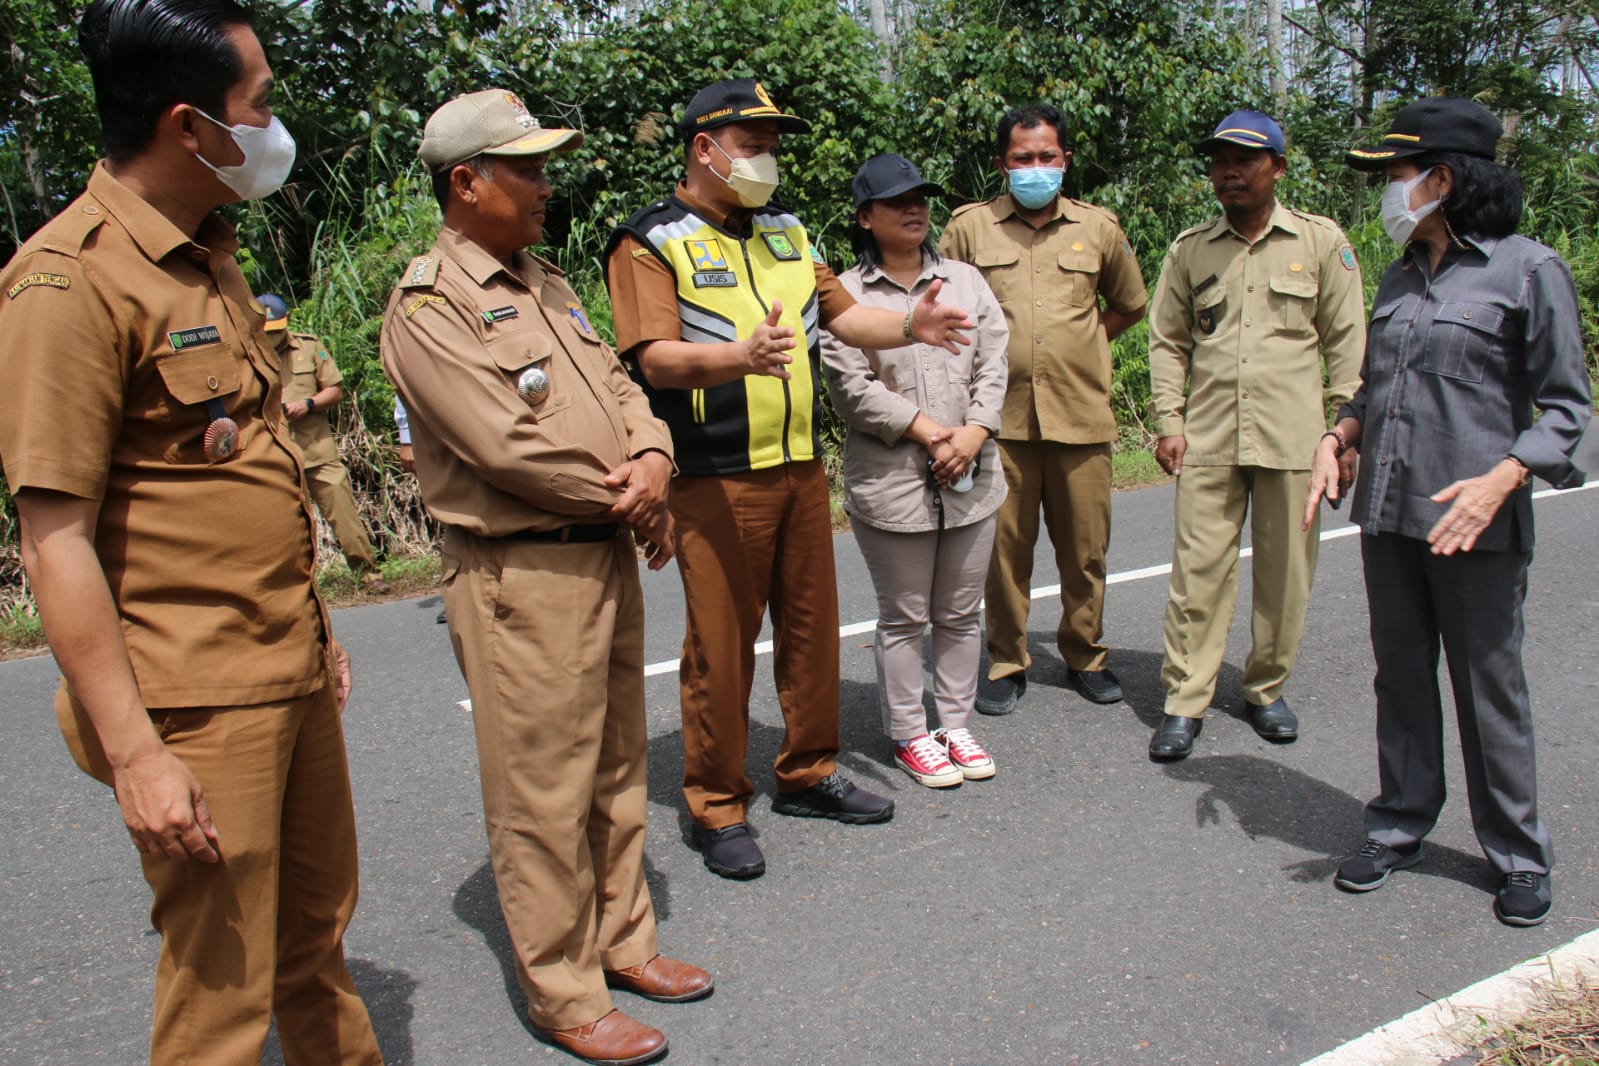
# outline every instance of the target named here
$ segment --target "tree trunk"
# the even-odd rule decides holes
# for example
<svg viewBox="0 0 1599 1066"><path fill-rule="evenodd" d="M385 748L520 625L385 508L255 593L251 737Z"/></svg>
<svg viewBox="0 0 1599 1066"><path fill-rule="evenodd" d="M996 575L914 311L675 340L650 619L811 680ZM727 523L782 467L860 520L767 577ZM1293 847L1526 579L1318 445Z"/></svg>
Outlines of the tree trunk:
<svg viewBox="0 0 1599 1066"><path fill-rule="evenodd" d="M1286 70L1283 41L1283 0L1266 0L1266 23L1271 95L1276 115L1283 116L1287 106Z"/></svg>

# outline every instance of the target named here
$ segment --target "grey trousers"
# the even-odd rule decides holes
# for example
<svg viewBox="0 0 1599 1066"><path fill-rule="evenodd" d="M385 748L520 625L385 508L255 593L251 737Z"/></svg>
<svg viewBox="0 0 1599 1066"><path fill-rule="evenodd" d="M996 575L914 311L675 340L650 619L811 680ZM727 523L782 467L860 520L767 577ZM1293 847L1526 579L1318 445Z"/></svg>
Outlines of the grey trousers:
<svg viewBox="0 0 1599 1066"><path fill-rule="evenodd" d="M997 520L992 515L969 525L937 531L907 533L886 531L856 521L854 535L873 579L879 612L874 645L880 702L885 730L893 740L907 740L929 732L923 700L923 636L931 623L935 706L942 728L966 728L974 706L981 653L980 606Z"/></svg>
<svg viewBox="0 0 1599 1066"><path fill-rule="evenodd" d="M1423 540L1394 534L1361 535L1372 644L1376 664L1377 742L1381 793L1366 806L1367 836L1394 848L1409 848L1432 829L1445 801L1442 709L1437 670L1441 642L1452 684L1473 825L1482 848L1496 871L1548 872L1554 860L1548 834L1537 812L1533 727L1529 695L1522 663L1523 611L1531 553L1476 551L1436 557Z"/></svg>

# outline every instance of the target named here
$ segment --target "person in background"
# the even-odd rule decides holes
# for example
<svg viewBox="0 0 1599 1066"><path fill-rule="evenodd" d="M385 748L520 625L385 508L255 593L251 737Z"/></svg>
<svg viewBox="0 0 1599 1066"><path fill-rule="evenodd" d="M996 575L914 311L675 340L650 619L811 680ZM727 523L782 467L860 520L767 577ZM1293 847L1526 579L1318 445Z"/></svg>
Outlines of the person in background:
<svg viewBox="0 0 1599 1066"><path fill-rule="evenodd" d="M347 469L341 461L328 417L332 407L343 400L342 376L335 361L317 336L288 331L288 305L276 294L260 294L255 299L266 310L266 330L278 338L283 407L294 441L301 451L307 483L316 505L332 529L349 566L365 589L382 595L391 591L380 570L372 544L357 509Z"/></svg>
<svg viewBox="0 0 1599 1066"><path fill-rule="evenodd" d="M856 216L850 237L859 261L838 280L859 303L904 313L938 280L943 300L964 309L975 325L973 345L956 356L922 343L862 350L823 332L822 353L830 399L848 427L844 448L845 506L878 595L875 649L879 700L897 766L923 786L941 788L995 776L995 762L970 732L981 651L980 606L997 511L1007 491L991 436L998 432L1006 382L1006 328L1003 314L977 269L938 255L929 236L928 197L945 195L902 155L884 154L865 161L851 183ZM923 638L932 624L934 699L941 727L930 734L923 699Z"/></svg>
<svg viewBox="0 0 1599 1066"><path fill-rule="evenodd" d="M1318 445L1302 523L1308 529L1321 499L1341 492L1340 456L1361 455L1351 517L1359 526L1374 659L1379 793L1365 806L1365 844L1336 870L1335 885L1352 893L1379 889L1393 871L1415 865L1445 801L1443 712L1437 674L1440 646L1448 662L1473 825L1487 859L1499 876L1493 913L1510 926L1537 926L1552 910L1552 846L1538 809L1531 700L1523 665L1524 607L1534 543L1532 476L1564 488L1584 483L1571 459L1593 414L1575 288L1570 268L1552 249L1516 234L1525 208L1520 175L1494 161L1502 125L1481 103L1461 98L1431 98L1405 105L1378 146L1351 150L1346 159L1355 169L1387 173L1381 218L1402 254L1384 273L1373 302L1360 387Z"/></svg>

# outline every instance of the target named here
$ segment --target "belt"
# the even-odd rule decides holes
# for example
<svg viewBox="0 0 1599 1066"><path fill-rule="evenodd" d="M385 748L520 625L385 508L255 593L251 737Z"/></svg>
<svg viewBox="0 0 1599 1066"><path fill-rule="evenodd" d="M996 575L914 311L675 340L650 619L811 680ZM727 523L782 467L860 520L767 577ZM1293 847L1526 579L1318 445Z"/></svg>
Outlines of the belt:
<svg viewBox="0 0 1599 1066"><path fill-rule="evenodd" d="M596 543L608 541L616 537L620 531L620 525L616 523L598 525L588 524L571 525L551 530L525 530L504 535L503 540L513 541L571 543Z"/></svg>

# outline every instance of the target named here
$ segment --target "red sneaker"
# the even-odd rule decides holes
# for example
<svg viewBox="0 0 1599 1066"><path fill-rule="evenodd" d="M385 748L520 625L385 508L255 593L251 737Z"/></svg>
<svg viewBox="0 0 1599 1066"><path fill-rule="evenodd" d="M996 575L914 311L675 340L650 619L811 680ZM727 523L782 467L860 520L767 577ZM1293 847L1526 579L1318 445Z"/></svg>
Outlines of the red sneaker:
<svg viewBox="0 0 1599 1066"><path fill-rule="evenodd" d="M950 763L959 770L965 779L977 780L991 778L996 772L994 761L975 739L967 728L941 729L932 734L932 740L944 750Z"/></svg>
<svg viewBox="0 0 1599 1066"><path fill-rule="evenodd" d="M924 734L909 741L896 744L895 763L918 783L931 788L943 788L958 785L963 781L965 776L961 770L952 764L943 747Z"/></svg>

